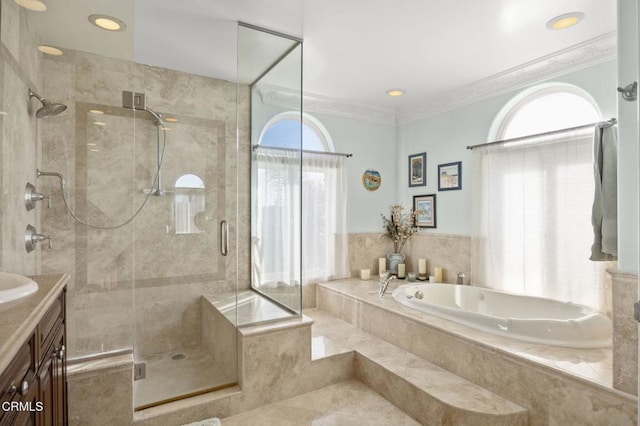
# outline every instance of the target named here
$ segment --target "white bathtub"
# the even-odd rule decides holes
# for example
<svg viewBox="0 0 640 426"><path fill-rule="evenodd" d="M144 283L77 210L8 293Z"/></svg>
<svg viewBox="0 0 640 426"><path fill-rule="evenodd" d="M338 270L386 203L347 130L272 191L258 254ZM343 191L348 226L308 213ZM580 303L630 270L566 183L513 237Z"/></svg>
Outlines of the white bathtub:
<svg viewBox="0 0 640 426"><path fill-rule="evenodd" d="M595 348L611 346L612 326L610 319L604 314L582 305L542 298L507 293L485 288L447 284L408 284L400 286L393 291L393 298L400 303L411 308L469 326L476 329L524 341L559 346L578 348Z"/></svg>

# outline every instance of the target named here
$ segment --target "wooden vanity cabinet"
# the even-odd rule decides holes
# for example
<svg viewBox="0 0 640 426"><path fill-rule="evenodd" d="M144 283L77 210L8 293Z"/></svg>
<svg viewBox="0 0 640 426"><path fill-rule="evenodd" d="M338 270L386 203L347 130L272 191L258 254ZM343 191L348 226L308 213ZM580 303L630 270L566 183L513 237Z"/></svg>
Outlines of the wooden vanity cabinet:
<svg viewBox="0 0 640 426"><path fill-rule="evenodd" d="M65 309L66 286L44 315L27 341L21 348L8 367L0 376L0 403L4 404L2 408L13 402L22 404L19 409L13 409L9 411L0 410L0 426L11 425L62 426L68 424L67 409Z"/></svg>

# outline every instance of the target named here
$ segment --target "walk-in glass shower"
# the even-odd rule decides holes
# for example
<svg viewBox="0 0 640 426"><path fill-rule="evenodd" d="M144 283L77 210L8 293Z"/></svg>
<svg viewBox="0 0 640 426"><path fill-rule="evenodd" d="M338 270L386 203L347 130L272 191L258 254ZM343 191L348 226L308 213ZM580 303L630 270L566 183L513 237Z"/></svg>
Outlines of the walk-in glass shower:
<svg viewBox="0 0 640 426"><path fill-rule="evenodd" d="M155 13L166 16L168 11L122 3L124 9L111 12L125 22L126 30L113 33L95 28L105 38L92 44L66 34L75 16L56 13L32 17L33 32L46 44L53 44L64 53L56 57L38 53L34 63L42 80L32 84L35 91L68 105L64 113L38 121L38 168L46 173L38 179L38 190L52 194L52 208L42 212L41 225L54 239L54 250L42 250L42 272L66 272L72 275L68 295L68 352L70 361L132 353L134 360L134 407L141 409L188 396L232 386L238 383L237 327L300 314L300 280L290 280L296 295L287 294L287 301L275 302L251 288L252 254L251 197L252 113L253 83L276 76L284 63L294 74L297 112L301 107L301 42L229 20L210 18L170 25L176 39L189 32L199 41L197 54L183 46L162 46L167 53L153 56L139 47L160 31L143 18ZM49 172L65 178L66 209L59 178ZM60 2L56 7L75 7L72 2ZM210 46L216 46L216 59Z"/></svg>

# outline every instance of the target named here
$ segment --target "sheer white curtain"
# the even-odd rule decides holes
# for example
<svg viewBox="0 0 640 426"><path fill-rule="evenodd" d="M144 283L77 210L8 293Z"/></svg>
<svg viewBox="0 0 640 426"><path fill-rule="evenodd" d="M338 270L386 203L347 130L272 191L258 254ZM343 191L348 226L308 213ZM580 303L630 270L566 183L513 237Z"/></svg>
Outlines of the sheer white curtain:
<svg viewBox="0 0 640 426"><path fill-rule="evenodd" d="M605 280L604 264L589 261L592 240L591 213L594 189L592 154L593 132L581 131L553 136L528 138L522 141L474 149L474 196L472 268L473 278L478 285L524 294L589 305L600 310L605 310L604 284Z"/></svg>
<svg viewBox="0 0 640 426"><path fill-rule="evenodd" d="M252 256L254 260L253 284L258 287L274 287L299 284L300 270L300 207L301 193L300 188L301 164L299 151L278 150L261 148L253 152L253 166L256 170L252 174L253 178L255 217L252 235Z"/></svg>
<svg viewBox="0 0 640 426"><path fill-rule="evenodd" d="M347 201L346 178L343 156L308 153L303 153L303 184L302 235L303 283L320 282L330 279L344 278L350 275L348 264L348 239L346 225L346 205Z"/></svg>
<svg viewBox="0 0 640 426"><path fill-rule="evenodd" d="M298 277L302 276L303 284L349 276L348 261L348 248L346 226L346 179L342 157L323 154L303 153L302 168L299 151L261 148L254 151L255 183L254 203L256 207L252 246L255 267L253 281L257 287L271 287L299 284ZM302 210L299 205L302 196ZM299 233L300 228L302 232L302 239Z"/></svg>

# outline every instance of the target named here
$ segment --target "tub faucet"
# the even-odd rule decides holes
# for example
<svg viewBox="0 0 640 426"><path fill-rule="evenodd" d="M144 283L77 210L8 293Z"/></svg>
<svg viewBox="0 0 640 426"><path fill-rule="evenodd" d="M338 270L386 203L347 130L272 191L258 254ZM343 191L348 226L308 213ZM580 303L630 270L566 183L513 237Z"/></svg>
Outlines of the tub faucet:
<svg viewBox="0 0 640 426"><path fill-rule="evenodd" d="M464 273L460 272L457 275L457 279L456 284L459 285L464 285L464 280L465 276Z"/></svg>
<svg viewBox="0 0 640 426"><path fill-rule="evenodd" d="M380 281L379 298L383 298L384 296L390 281L396 279L396 275L392 275L387 278L383 280Z"/></svg>

